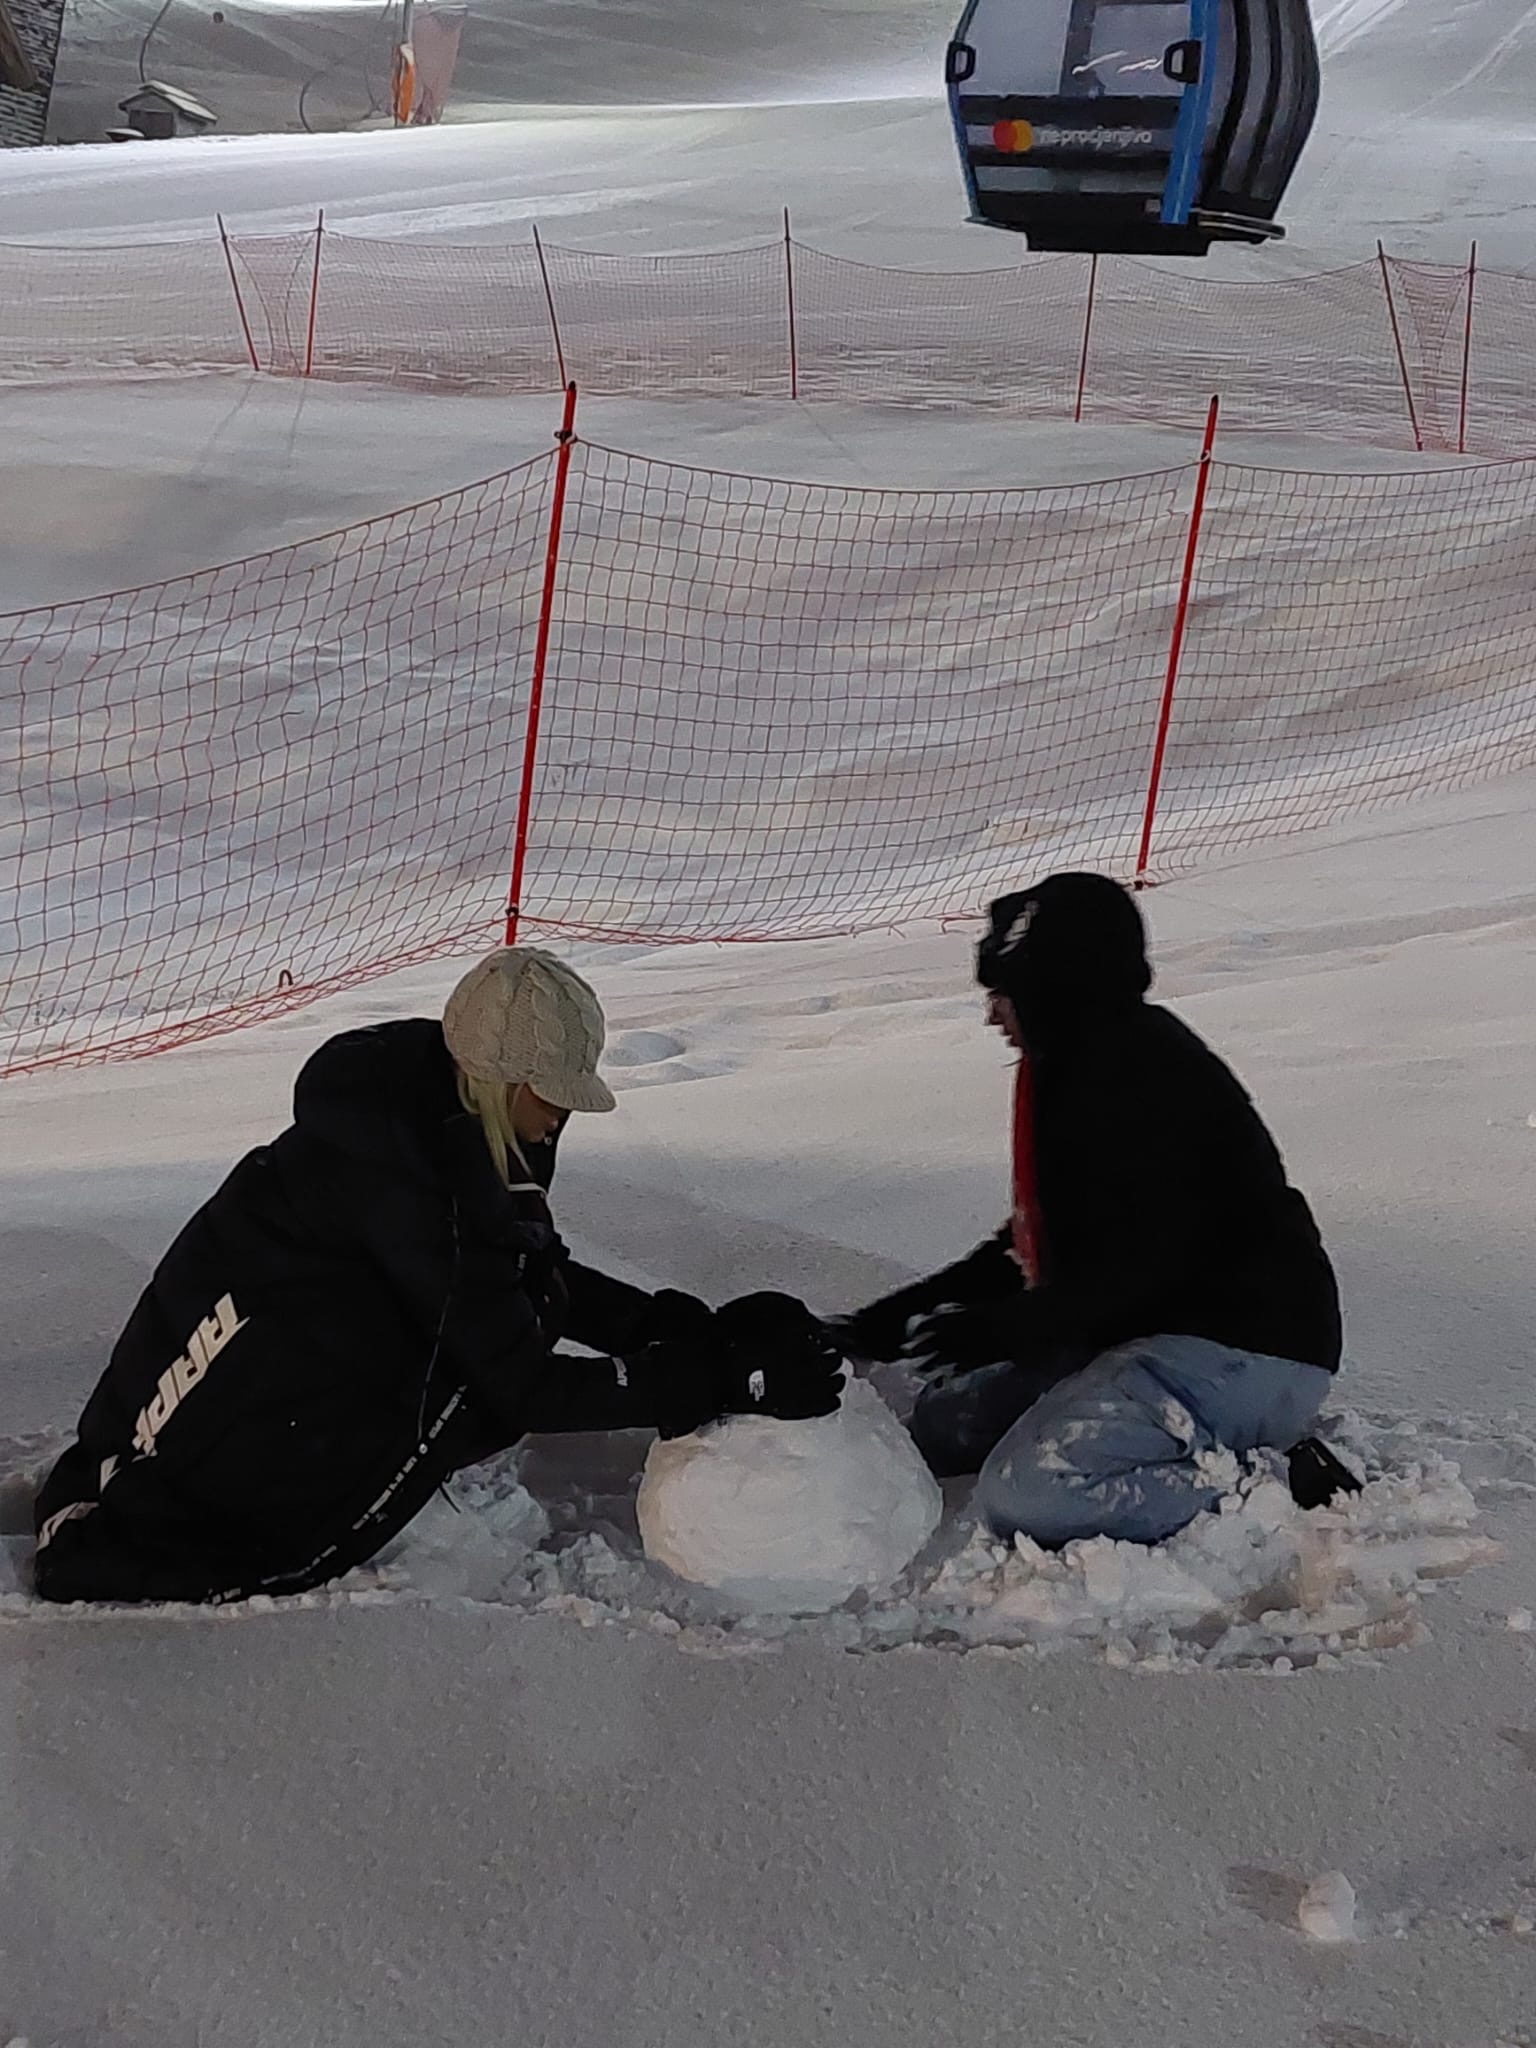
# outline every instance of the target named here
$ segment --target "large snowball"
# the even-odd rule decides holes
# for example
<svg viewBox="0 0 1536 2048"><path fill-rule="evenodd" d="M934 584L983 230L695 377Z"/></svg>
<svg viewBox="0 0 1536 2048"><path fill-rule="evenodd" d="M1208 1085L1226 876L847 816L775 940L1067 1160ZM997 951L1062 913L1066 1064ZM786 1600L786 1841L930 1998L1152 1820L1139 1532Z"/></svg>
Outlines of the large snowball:
<svg viewBox="0 0 1536 2048"><path fill-rule="evenodd" d="M941 1491L903 1428L871 1385L851 1378L837 1415L806 1423L743 1417L688 1437L656 1443L650 1451L636 1506L646 1555L687 1580L712 1588L757 1612L808 1613L829 1611L860 1590L883 1588L897 1579L934 1532L942 1509Z"/></svg>

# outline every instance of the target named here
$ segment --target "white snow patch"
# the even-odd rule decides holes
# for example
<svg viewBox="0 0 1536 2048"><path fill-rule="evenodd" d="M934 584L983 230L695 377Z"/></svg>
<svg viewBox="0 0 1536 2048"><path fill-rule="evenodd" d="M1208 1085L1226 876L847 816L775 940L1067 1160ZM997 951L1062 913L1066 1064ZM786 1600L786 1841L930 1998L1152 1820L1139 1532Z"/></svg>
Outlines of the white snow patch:
<svg viewBox="0 0 1536 2048"><path fill-rule="evenodd" d="M375 1560L372 1569L388 1581L443 1599L494 1602L516 1562L549 1536L548 1514L519 1483L499 1488L485 1467L457 1476L452 1490L442 1489L399 1537Z"/></svg>
<svg viewBox="0 0 1536 2048"><path fill-rule="evenodd" d="M1397 1473L1381 1473L1361 1494L1326 1510L1298 1510L1275 1464L1259 1460L1218 1507L1164 1544L1149 1547L1095 1538L1053 1554L1022 1538L1007 1546L981 1531L941 1567L921 1596L925 1635L969 1647L989 1645L1050 1650L1075 1645L1096 1647L1110 1664L1266 1666L1280 1672L1336 1661L1343 1652L1396 1647L1418 1638L1416 1611L1422 1582L1457 1574L1496 1555L1493 1545L1471 1531L1477 1507L1452 1464L1436 1458Z"/></svg>
<svg viewBox="0 0 1536 2048"><path fill-rule="evenodd" d="M752 1612L804 1614L830 1611L858 1593L883 1590L898 1580L935 1531L942 1512L942 1495L909 1436L872 1385L851 1379L837 1414L812 1422L783 1422L751 1416L651 1448L636 1505L645 1554L683 1579L719 1591Z"/></svg>
<svg viewBox="0 0 1536 2048"><path fill-rule="evenodd" d="M1343 1944L1355 1940L1356 1893L1348 1878L1341 1872L1333 1871L1319 1877L1309 1884L1298 1903L1297 1918L1301 1929L1314 1940L1330 1944Z"/></svg>

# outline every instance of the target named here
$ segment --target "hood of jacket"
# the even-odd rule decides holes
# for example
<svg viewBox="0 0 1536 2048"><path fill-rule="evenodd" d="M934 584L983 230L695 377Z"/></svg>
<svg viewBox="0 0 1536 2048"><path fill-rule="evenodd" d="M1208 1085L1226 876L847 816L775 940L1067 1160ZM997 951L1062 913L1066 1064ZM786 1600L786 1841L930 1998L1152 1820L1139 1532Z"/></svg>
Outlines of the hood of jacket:
<svg viewBox="0 0 1536 2048"><path fill-rule="evenodd" d="M440 1177L449 1149L462 1148L476 1156L485 1143L476 1118L460 1103L456 1070L439 1022L433 1019L401 1019L340 1034L319 1047L300 1071L294 1092L294 1124L299 1130L358 1160L421 1177ZM558 1136L541 1145L521 1147L521 1161L537 1188L548 1191L556 1163Z"/></svg>
<svg viewBox="0 0 1536 2048"><path fill-rule="evenodd" d="M462 1113L454 1070L439 1023L430 1019L403 1019L343 1033L325 1042L302 1067L294 1091L294 1123L298 1129L355 1159L429 1174L436 1171L444 1125Z"/></svg>
<svg viewBox="0 0 1536 2048"><path fill-rule="evenodd" d="M991 905L989 930L978 948L977 977L982 986L1008 998L1027 1046L1035 1048L1092 1025L1101 1018L1140 1004L1152 982L1143 918L1131 894L1112 878L1088 872L1052 876L1033 888L999 898Z"/></svg>

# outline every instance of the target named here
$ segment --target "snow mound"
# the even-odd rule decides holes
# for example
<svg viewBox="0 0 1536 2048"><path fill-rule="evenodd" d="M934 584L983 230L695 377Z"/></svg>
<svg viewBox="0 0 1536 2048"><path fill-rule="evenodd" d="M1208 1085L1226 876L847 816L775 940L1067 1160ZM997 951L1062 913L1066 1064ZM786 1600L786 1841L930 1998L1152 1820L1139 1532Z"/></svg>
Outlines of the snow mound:
<svg viewBox="0 0 1536 2048"><path fill-rule="evenodd" d="M636 1503L645 1556L685 1580L715 1590L751 1612L820 1614L842 1605L855 1594L881 1591L895 1583L932 1536L942 1515L942 1495L911 1439L872 1385L852 1379L836 1414L810 1423L743 1417L688 1437L653 1444Z"/></svg>
<svg viewBox="0 0 1536 2048"><path fill-rule="evenodd" d="M1425 1463L1374 1478L1361 1493L1324 1510L1302 1511L1293 1502L1277 1461L1256 1461L1217 1509L1153 1548L1095 1538L1052 1554L1022 1537L1007 1546L981 1531L941 1567L920 1598L926 1639L947 1637L959 1646L1026 1647L1044 1651L1091 1643L1109 1663L1167 1668L1190 1662L1219 1666L1266 1665L1280 1672L1337 1660L1342 1651L1392 1648L1418 1639L1417 1600L1421 1583L1458 1574L1497 1555L1495 1546L1471 1531L1477 1506L1454 1465L1433 1455Z"/></svg>

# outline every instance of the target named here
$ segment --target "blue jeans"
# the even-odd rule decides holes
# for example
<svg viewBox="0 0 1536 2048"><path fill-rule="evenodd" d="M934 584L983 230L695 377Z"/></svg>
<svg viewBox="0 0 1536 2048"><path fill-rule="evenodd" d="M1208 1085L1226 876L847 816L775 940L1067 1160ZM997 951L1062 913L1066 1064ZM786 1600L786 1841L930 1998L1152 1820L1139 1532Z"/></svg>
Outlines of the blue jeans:
<svg viewBox="0 0 1536 2048"><path fill-rule="evenodd" d="M1332 1386L1332 1376L1319 1367L1247 1352L1188 1335L1157 1335L1100 1355L1038 1396L1026 1368L987 1368L924 1396L913 1419L913 1434L939 1469L962 1470L981 1464L975 1505L995 1533L1007 1539L1020 1533L1051 1547L1097 1535L1144 1543L1160 1542L1216 1503L1222 1490L1196 1468L1200 1453L1225 1448L1242 1456L1264 1446L1286 1451L1308 1434Z"/></svg>

